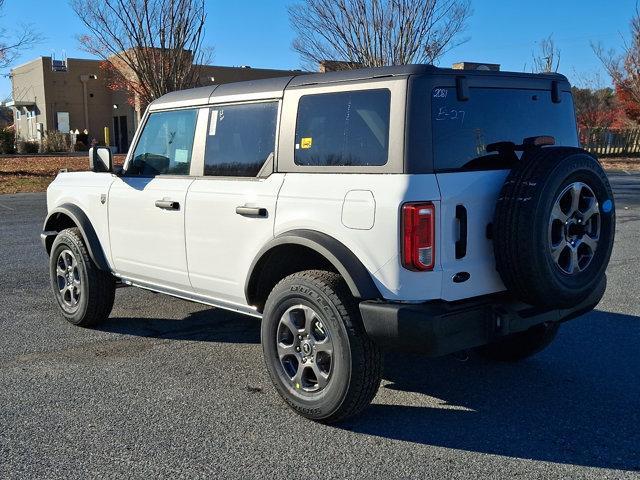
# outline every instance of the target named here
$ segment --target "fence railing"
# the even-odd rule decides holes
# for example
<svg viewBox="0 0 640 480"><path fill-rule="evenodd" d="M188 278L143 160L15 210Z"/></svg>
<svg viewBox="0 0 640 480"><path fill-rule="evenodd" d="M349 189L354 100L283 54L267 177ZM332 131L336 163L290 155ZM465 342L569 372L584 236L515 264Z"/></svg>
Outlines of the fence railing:
<svg viewBox="0 0 640 480"><path fill-rule="evenodd" d="M622 130L608 129L581 129L579 133L580 137L580 141L584 149L601 157L623 157L627 156L631 157L640 156L640 129L626 129Z"/></svg>

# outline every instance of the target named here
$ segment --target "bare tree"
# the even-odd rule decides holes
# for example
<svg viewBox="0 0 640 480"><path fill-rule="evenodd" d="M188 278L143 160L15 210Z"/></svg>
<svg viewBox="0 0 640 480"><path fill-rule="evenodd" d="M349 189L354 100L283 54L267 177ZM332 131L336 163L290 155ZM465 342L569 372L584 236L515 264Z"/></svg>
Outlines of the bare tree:
<svg viewBox="0 0 640 480"><path fill-rule="evenodd" d="M324 60L339 60L344 68L370 67L416 63L435 63L446 51L468 40L458 38L471 14L470 0L304 0L290 6L288 10L292 27L297 35L292 46L300 55L306 67L315 68Z"/></svg>
<svg viewBox="0 0 640 480"><path fill-rule="evenodd" d="M551 35L541 40L539 44L539 51L533 53L533 64L532 73L550 73L558 71L560 62L560 50L556 48L555 42L552 35Z"/></svg>
<svg viewBox="0 0 640 480"><path fill-rule="evenodd" d="M208 58L209 52L202 44L206 16L204 0L70 0L71 6L91 33L80 37L82 49L104 59L105 71L111 75L113 89L124 89L130 92L138 106L143 106L166 93L199 85L201 66Z"/></svg>
<svg viewBox="0 0 640 480"><path fill-rule="evenodd" d="M600 44L591 43L594 51L611 77L615 86L633 100L636 104L640 105L640 10L636 2L635 13L630 22L631 38L629 41L623 39L623 49L620 54L611 49L607 50Z"/></svg>
<svg viewBox="0 0 640 480"><path fill-rule="evenodd" d="M29 48L41 41L42 37L29 26L25 25L20 28L14 35L9 35L6 28L0 28L0 69L5 69L11 66L16 59L24 50ZM0 0L0 13L4 7L5 0Z"/></svg>

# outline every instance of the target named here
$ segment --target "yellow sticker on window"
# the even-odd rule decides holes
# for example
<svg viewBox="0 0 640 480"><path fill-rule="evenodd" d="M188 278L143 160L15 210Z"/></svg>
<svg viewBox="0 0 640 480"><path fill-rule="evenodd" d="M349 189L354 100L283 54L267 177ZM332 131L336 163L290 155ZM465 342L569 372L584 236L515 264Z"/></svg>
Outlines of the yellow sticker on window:
<svg viewBox="0 0 640 480"><path fill-rule="evenodd" d="M303 149L308 149L312 147L312 137L304 137L306 138L301 138L301 140L300 147Z"/></svg>

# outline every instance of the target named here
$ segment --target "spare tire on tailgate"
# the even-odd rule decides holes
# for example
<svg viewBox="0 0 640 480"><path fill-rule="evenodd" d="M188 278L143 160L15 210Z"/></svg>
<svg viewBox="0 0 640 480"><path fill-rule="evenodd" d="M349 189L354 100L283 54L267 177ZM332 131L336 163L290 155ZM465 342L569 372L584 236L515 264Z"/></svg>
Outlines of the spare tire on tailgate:
<svg viewBox="0 0 640 480"><path fill-rule="evenodd" d="M506 179L498 199L493 226L493 242L497 269L507 289L523 302L548 307L569 307L583 301L598 285L605 273L611 254L615 230L615 214L612 191L606 175L596 158L582 149L566 147L548 147L527 150Z"/></svg>

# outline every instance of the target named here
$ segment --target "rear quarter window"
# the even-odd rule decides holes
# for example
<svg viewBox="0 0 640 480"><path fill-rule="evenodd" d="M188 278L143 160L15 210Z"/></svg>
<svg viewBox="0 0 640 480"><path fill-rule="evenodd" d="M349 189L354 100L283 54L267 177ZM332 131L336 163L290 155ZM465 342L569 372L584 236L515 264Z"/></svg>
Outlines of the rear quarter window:
<svg viewBox="0 0 640 480"><path fill-rule="evenodd" d="M391 94L388 89L377 89L332 93L305 95L299 99L296 127L294 160L296 165L305 166L384 166L388 161L390 105Z"/></svg>
<svg viewBox="0 0 640 480"><path fill-rule="evenodd" d="M434 88L431 93L431 117L433 144L434 166L437 171L451 171L469 169L483 169L500 168L500 159L497 154L485 151L488 144L499 142L512 142L520 145L524 138L545 135L555 137L556 145L579 146L572 96L569 92L562 92L561 103L552 103L551 92L546 90L471 88L468 101L458 101L455 88Z"/></svg>

